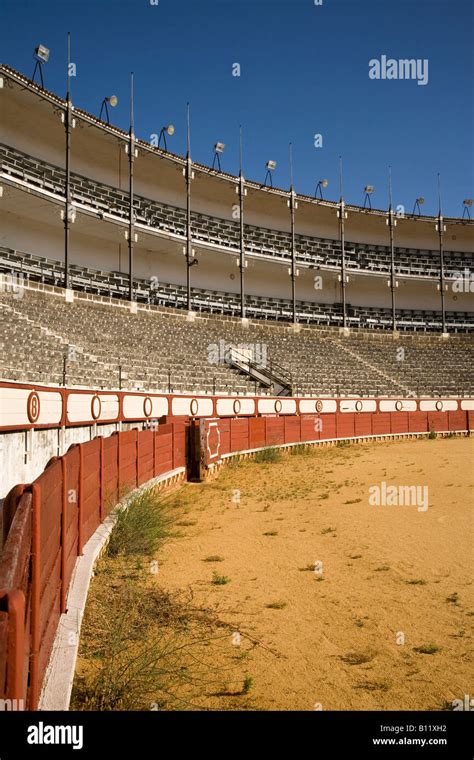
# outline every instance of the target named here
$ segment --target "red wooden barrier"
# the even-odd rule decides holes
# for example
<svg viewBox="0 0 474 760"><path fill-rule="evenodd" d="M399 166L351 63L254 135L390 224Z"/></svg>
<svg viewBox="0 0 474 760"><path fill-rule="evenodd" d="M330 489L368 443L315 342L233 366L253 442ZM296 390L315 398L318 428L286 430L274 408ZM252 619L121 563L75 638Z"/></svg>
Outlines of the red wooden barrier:
<svg viewBox="0 0 474 760"><path fill-rule="evenodd" d="M448 431L448 412L428 412L428 429L435 432Z"/></svg>
<svg viewBox="0 0 474 760"><path fill-rule="evenodd" d="M451 431L461 431L468 430L468 421L467 412L460 410L458 411L452 411L448 412L448 429Z"/></svg>
<svg viewBox="0 0 474 760"><path fill-rule="evenodd" d="M336 414L324 414L320 416L321 424L320 439L333 439L337 437L336 426Z"/></svg>
<svg viewBox="0 0 474 760"><path fill-rule="evenodd" d="M186 466L186 425L184 421L177 421L172 423L173 437L173 469Z"/></svg>
<svg viewBox="0 0 474 760"><path fill-rule="evenodd" d="M154 434L154 477L174 469L173 456L173 424L169 423L164 425L160 425L158 429Z"/></svg>
<svg viewBox="0 0 474 760"><path fill-rule="evenodd" d="M61 538L63 499L62 464L60 458L54 458L33 486L33 527L32 550L32 662L31 695L32 705L36 706L39 695L40 686L48 663L60 615L62 554Z"/></svg>
<svg viewBox="0 0 474 760"><path fill-rule="evenodd" d="M62 545L63 557L62 586L62 608L64 612L67 591L79 551L79 500L80 478L80 449L79 445L73 445L62 459L63 463L64 492Z"/></svg>
<svg viewBox="0 0 474 760"><path fill-rule="evenodd" d="M344 413L336 415L336 437L341 438L347 438L354 437L355 433L354 417L354 413Z"/></svg>
<svg viewBox="0 0 474 760"><path fill-rule="evenodd" d="M390 429L392 434L396 434L407 433L409 430L409 412L391 412L390 415Z"/></svg>
<svg viewBox="0 0 474 760"><path fill-rule="evenodd" d="M248 422L249 426L249 448L251 449L265 447L265 420L262 418L249 418Z"/></svg>
<svg viewBox="0 0 474 760"><path fill-rule="evenodd" d="M284 436L284 417L265 417L266 431L266 446L280 445L285 443Z"/></svg>
<svg viewBox="0 0 474 760"><path fill-rule="evenodd" d="M154 474L154 441L155 433L151 430L144 430L138 435L139 447L139 455L137 459L138 465L138 483L142 484L153 478Z"/></svg>
<svg viewBox="0 0 474 760"><path fill-rule="evenodd" d="M133 430L71 446L63 457L53 459L32 486L16 486L6 498L6 520L8 531L0 564L0 698L26 699L28 708L36 708L61 611L65 611L67 594L76 560L84 545L118 500L124 487L132 488L156 476L187 465L187 420L175 418L157 428L143 431ZM457 410L452 412L323 413L319 415L283 416L204 419L202 423L200 440L204 464L219 460L223 454L276 445L318 440L404 433L474 429L474 411Z"/></svg>
<svg viewBox="0 0 474 760"><path fill-rule="evenodd" d="M284 418L284 443L298 443L301 439L301 426L300 417L295 417L289 416Z"/></svg>
<svg viewBox="0 0 474 760"><path fill-rule="evenodd" d="M102 461L103 476L102 479L102 512L104 517L109 513L111 508L116 504L119 499L118 455L118 447L119 435L113 435L103 440Z"/></svg>
<svg viewBox="0 0 474 760"><path fill-rule="evenodd" d="M220 434L220 443L219 448L221 456L231 451L230 419L225 419L223 420L217 420L218 429Z"/></svg>
<svg viewBox="0 0 474 760"><path fill-rule="evenodd" d="M391 433L391 414L386 412L380 412L372 416L372 435L386 435Z"/></svg>
<svg viewBox="0 0 474 760"><path fill-rule="evenodd" d="M250 448L249 443L249 438L248 421L245 417L241 419L230 419L230 448L231 452L248 450Z"/></svg>
<svg viewBox="0 0 474 760"><path fill-rule="evenodd" d="M354 435L357 437L364 437L372 435L372 413L362 413L354 415Z"/></svg>
<svg viewBox="0 0 474 760"><path fill-rule="evenodd" d="M124 489L134 489L137 485L137 439L138 431L134 429L129 431L121 433L120 437L119 460L119 467L120 487Z"/></svg>
<svg viewBox="0 0 474 760"><path fill-rule="evenodd" d="M13 589L9 591L0 590L0 694L4 694L6 699L13 701L19 709L22 700L25 706L27 685L25 679L24 645L25 635L25 595L20 589Z"/></svg>
<svg viewBox="0 0 474 760"><path fill-rule="evenodd" d="M429 432L428 423L428 417L426 412L416 411L418 412L411 412L409 415L409 432Z"/></svg>
<svg viewBox="0 0 474 760"><path fill-rule="evenodd" d="M83 451L83 455L81 469L81 482L80 486L82 498L82 513L81 517L82 533L82 540L84 544L87 542L96 529L101 520L101 478L100 471L101 456L100 452L101 446L101 439L98 438L81 445Z"/></svg>

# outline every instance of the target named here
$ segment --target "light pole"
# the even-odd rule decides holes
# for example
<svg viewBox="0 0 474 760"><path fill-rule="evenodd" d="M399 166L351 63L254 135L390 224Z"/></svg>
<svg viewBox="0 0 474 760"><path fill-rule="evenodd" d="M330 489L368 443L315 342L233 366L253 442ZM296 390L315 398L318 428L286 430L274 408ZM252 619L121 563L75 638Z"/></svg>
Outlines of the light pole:
<svg viewBox="0 0 474 760"><path fill-rule="evenodd" d="M292 298L292 321L295 325L297 321L296 314L296 278L297 274L296 263L295 226L295 213L297 206L296 198L293 181L293 167L292 144L290 142L289 147L290 177L290 197L288 203L290 209L291 251L291 266L290 270Z"/></svg>
<svg viewBox="0 0 474 760"><path fill-rule="evenodd" d="M130 81L130 124L128 149L129 157L129 214L128 237L129 269L129 300L131 303L134 299L133 276L134 254L135 223L134 214L134 161L136 156L134 128L134 76L132 71Z"/></svg>
<svg viewBox="0 0 474 760"><path fill-rule="evenodd" d="M396 317L395 294L396 283L395 278L394 244L394 228L397 223L394 217L392 198L392 180L391 167L389 167L389 206L387 223L389 227L390 237L390 278L391 298L392 320L392 328L393 332L396 332Z"/></svg>
<svg viewBox="0 0 474 760"><path fill-rule="evenodd" d="M445 303L444 267L444 249L443 234L446 230L442 214L441 193L441 184L440 175L438 172L438 192L439 206L438 217L436 227L439 237L439 257L440 279L439 285L441 297L442 332L444 336L446 333Z"/></svg>
<svg viewBox="0 0 474 760"><path fill-rule="evenodd" d="M187 302L187 311L191 312L191 286L190 273L191 267L199 262L194 258L192 247L191 208L191 183L194 178L194 173L192 167L190 137L190 108L188 102L187 107L187 145L186 166L184 171L186 180L186 247L185 251L186 263L186 280Z"/></svg>
<svg viewBox="0 0 474 760"><path fill-rule="evenodd" d="M64 221L64 286L66 290L69 288L69 244L70 232L71 210L70 171L71 141L71 133L74 123L72 116L71 86L70 77L70 34L68 31L67 58L67 83L66 106L64 115L66 156L65 165L65 198Z"/></svg>
<svg viewBox="0 0 474 760"><path fill-rule="evenodd" d="M345 204L343 196L343 178L342 157L340 157L340 198L338 214L339 220L340 241L341 249L341 272L340 276L341 282L341 296L343 311L343 328L346 328L347 324L346 291L346 277L345 254L345 220L347 217L347 213L345 210Z"/></svg>
<svg viewBox="0 0 474 760"><path fill-rule="evenodd" d="M239 135L239 152L240 160L239 183L237 190L239 195L239 221L240 243L239 268L240 272L240 289L241 311L241 318L245 319L245 270L246 266L245 255L244 224L244 198L247 193L243 172L243 157L242 134L242 129L240 126Z"/></svg>

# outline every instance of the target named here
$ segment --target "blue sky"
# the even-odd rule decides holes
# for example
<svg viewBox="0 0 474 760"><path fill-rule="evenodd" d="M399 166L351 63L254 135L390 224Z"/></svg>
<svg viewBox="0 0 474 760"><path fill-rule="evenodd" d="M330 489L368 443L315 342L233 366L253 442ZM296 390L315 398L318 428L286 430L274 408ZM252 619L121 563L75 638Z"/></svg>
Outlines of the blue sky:
<svg viewBox="0 0 474 760"><path fill-rule="evenodd" d="M326 198L338 200L338 155L344 156L344 192L347 202L362 203L364 185L374 184L373 207L387 207L387 166L392 164L394 199L411 213L416 196L425 196L424 213L437 213L437 172L441 172L445 215L460 215L464 198L473 196L473 1L469 0L327 0L315 7L314 0L161 0L154 6L147 0L0 0L0 19L3 30L0 59L31 77L34 65L32 50L39 41L52 50L45 72L46 88L65 96L66 32L72 33L72 60L77 64L77 76L73 83L73 101L77 106L98 114L103 96L116 93L120 103L111 112L111 122L129 129L129 73L134 70L136 134L146 140L166 123L173 122L177 130L168 143L173 152L185 153L185 103L190 100L192 115L192 158L203 163L212 163L212 145L218 140L226 144L222 168L238 173L238 129L241 122L244 134L244 175L263 182L265 160L277 160L274 185L289 187L288 142L293 142L295 190L313 195L317 179L329 178ZM412 80L370 80L369 60L383 55L392 58L428 59L429 82L425 87ZM322 134L324 147L314 148L314 134ZM240 63L241 77L232 76L233 63Z"/></svg>

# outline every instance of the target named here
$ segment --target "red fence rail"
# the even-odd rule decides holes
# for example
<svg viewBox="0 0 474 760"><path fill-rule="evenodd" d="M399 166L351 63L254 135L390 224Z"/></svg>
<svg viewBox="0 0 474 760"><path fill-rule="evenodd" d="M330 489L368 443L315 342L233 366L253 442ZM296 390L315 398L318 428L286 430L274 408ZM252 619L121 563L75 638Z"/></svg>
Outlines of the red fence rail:
<svg viewBox="0 0 474 760"><path fill-rule="evenodd" d="M346 401L345 412L333 400L332 407L319 403L317 413L235 417L209 417L191 421L184 417L168 420L156 428L115 433L108 438L99 437L85 443L72 445L63 457L54 457L43 472L32 484L15 486L6 497L4 509L4 548L0 564L0 698L9 701L22 700L25 707L36 710L60 615L66 611L67 594L76 562L85 544L119 499L122 489L134 488L159 475L184 467L192 473L211 466L227 455L272 446L317 441L440 432L474 431L474 410L462 409L458 401L451 410L422 411L419 402L412 404L412 410L383 411L377 402L368 413L358 401L353 412Z"/></svg>
<svg viewBox="0 0 474 760"><path fill-rule="evenodd" d="M444 412L404 412L342 413L338 412L313 415L275 416L235 419L224 419L220 418L200 420L201 466L206 467L217 462L227 455L240 451L245 451L271 446L339 439L348 439L436 432L451 432L468 431L474 429L474 412L457 410Z"/></svg>
<svg viewBox="0 0 474 760"><path fill-rule="evenodd" d="M155 430L133 430L71 446L64 456L52 458L42 474L30 485L14 487L5 501L6 538L0 564L0 697L14 707L20 704L29 709L36 709L61 613L66 611L67 594L77 558L82 552L84 545L103 521L124 491L142 484L157 476L184 465L185 439L185 422L175 422L160 426Z"/></svg>

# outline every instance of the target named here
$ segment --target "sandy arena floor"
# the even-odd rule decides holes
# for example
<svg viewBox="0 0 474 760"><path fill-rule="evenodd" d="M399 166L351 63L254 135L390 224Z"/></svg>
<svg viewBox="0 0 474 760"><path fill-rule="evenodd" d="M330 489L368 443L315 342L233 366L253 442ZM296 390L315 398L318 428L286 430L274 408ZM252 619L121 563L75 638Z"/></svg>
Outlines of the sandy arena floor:
<svg viewBox="0 0 474 760"><path fill-rule="evenodd" d="M435 440L416 440L315 450L309 455L284 455L280 463L259 464L249 461L224 469L214 482L185 486L178 495L187 512L179 524L180 536L171 539L158 553L159 571L155 581L167 590L191 588L196 602L213 609L241 635L241 647L235 645L236 637L229 633L228 644L216 646L216 660L230 656L252 680L250 709L307 710L426 709L451 709L452 701L472 692L474 598L472 580L474 440L455 438ZM381 484L428 486L428 510L422 511L415 506L374 506L369 503L369 487ZM209 697L208 707L226 709L225 697ZM230 580L222 585L213 584L213 572ZM259 644L250 648L250 639Z"/></svg>

